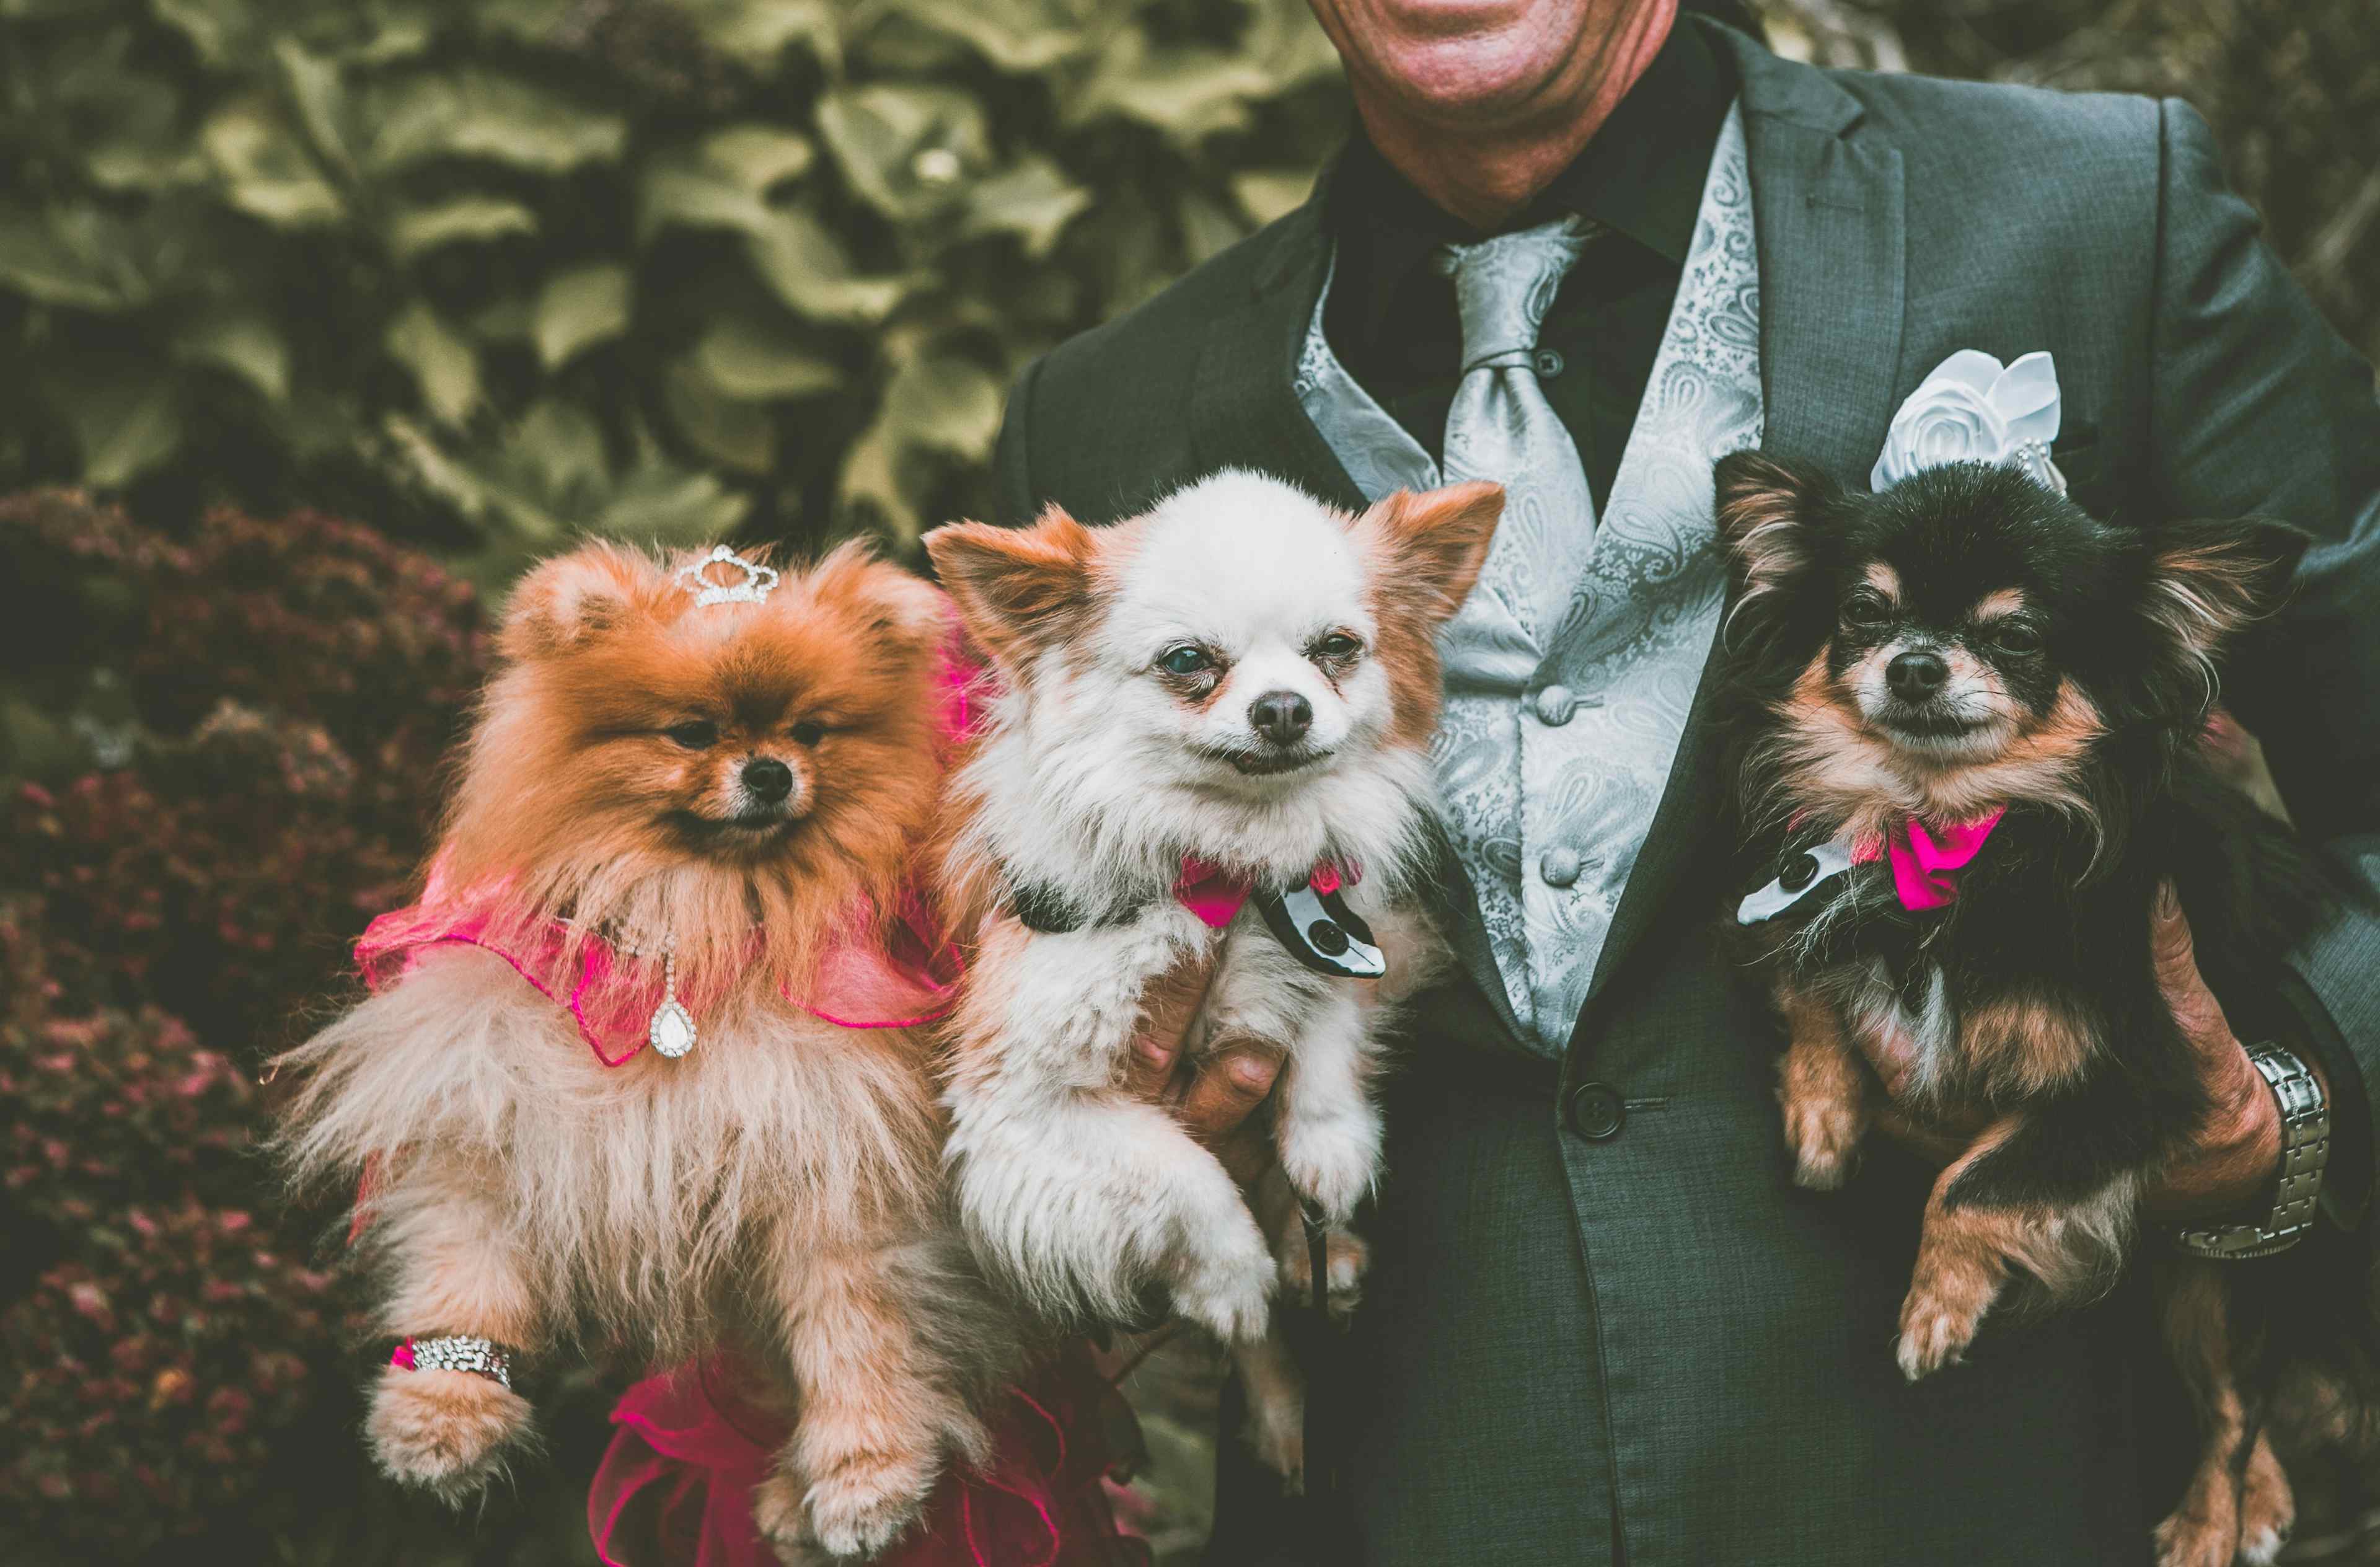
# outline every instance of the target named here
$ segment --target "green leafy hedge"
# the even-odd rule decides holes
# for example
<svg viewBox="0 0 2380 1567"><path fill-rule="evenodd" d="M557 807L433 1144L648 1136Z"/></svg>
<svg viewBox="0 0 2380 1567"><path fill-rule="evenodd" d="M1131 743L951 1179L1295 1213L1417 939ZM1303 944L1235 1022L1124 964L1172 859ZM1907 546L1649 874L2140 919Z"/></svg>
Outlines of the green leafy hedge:
<svg viewBox="0 0 2380 1567"><path fill-rule="evenodd" d="M195 516L207 504L324 504L455 552L487 579L577 528L671 539L735 531L783 538L874 525L906 541L924 521L978 508L1003 387L1027 358L1126 306L1299 200L1346 119L1335 60L1300 0L0 0L0 490L62 479L127 492L146 516Z"/></svg>

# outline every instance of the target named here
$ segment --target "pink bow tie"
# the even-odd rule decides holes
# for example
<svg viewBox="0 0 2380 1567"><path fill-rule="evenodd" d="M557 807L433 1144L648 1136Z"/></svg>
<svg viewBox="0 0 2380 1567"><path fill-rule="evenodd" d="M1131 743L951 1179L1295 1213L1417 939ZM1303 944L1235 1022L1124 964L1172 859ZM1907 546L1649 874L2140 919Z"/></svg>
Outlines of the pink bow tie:
<svg viewBox="0 0 2380 1567"><path fill-rule="evenodd" d="M1949 905L1957 896L1956 873L1974 859L2005 814L2002 807L1973 821L1931 827L1912 816L1890 830L1881 839L1870 838L1853 846L1852 856L1854 864L1871 863L1880 858L1888 859L1898 897L1907 910L1919 911Z"/></svg>
<svg viewBox="0 0 2380 1567"><path fill-rule="evenodd" d="M1210 928L1220 929L1228 925L1244 905L1253 888L1248 878L1195 856L1185 856L1173 891L1178 901ZM1334 892L1342 884L1359 881L1353 869L1326 859L1318 863L1311 873L1309 884L1320 894Z"/></svg>

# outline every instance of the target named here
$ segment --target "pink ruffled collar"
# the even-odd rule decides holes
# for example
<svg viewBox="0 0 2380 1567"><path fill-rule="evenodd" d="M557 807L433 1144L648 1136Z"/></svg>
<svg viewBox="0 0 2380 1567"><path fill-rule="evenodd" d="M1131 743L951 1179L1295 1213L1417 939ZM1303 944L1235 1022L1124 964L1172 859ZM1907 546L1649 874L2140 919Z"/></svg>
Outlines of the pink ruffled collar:
<svg viewBox="0 0 2380 1567"><path fill-rule="evenodd" d="M500 931L499 922L483 910L429 898L375 919L354 948L357 966L373 990L383 989L411 970L427 952L444 945L473 946L500 956L523 980L569 1013L588 1045L604 1067L620 1067L648 1046L650 1023L665 994L664 968L659 958L630 955L607 941L551 920L522 936ZM783 990L787 1002L825 1022L849 1029L915 1027L947 1015L963 966L955 946L941 934L914 895L890 925L883 943L845 941L828 948L802 995ZM699 1020L717 998L686 988L678 998ZM578 951L574 973L569 956L574 943Z"/></svg>

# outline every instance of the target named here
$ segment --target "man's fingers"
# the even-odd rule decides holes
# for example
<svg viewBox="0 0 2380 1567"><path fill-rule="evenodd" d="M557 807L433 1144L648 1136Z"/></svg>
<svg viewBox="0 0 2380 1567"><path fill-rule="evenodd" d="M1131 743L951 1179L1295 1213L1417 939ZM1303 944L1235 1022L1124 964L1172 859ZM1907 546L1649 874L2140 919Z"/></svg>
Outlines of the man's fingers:
<svg viewBox="0 0 2380 1567"><path fill-rule="evenodd" d="M1236 1128L1268 1096L1281 1069L1281 1054L1276 1048L1257 1042L1232 1046L1204 1062L1190 1085L1176 1114L1194 1137L1210 1145Z"/></svg>
<svg viewBox="0 0 2380 1567"><path fill-rule="evenodd" d="M1149 986L1143 998L1142 1017L1126 1066L1124 1086L1135 1097L1154 1102L1166 1098L1172 1087L1187 1030L1204 998L1211 974L1211 962L1206 954L1194 954L1184 958Z"/></svg>
<svg viewBox="0 0 2380 1567"><path fill-rule="evenodd" d="M2204 987L2194 960L2194 948L2190 929L2173 883L2169 881L2161 883L2153 910L2152 949L2157 979L2169 997Z"/></svg>
<svg viewBox="0 0 2380 1567"><path fill-rule="evenodd" d="M2153 910L2152 957L2158 986L2176 1022L2188 1040L2206 1056L2218 1061L2227 1078L2246 1063L2218 1001L2206 984L2195 962L2193 938L2172 881L2162 882Z"/></svg>

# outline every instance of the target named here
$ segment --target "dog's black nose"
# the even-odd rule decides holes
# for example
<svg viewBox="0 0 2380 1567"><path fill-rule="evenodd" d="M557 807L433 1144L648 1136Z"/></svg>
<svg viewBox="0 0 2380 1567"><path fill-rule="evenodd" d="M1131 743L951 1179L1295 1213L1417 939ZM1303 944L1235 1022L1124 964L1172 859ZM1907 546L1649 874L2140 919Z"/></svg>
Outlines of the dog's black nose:
<svg viewBox="0 0 2380 1567"><path fill-rule="evenodd" d="M772 759L761 759L749 761L742 769L741 779L744 789L756 799L771 804L784 800L791 793L794 781L792 771L785 763Z"/></svg>
<svg viewBox="0 0 2380 1567"><path fill-rule="evenodd" d="M1895 657L1887 667L1888 685L1895 696L1911 702L1926 700L1937 694L1949 679L1949 670L1947 662L1936 652L1919 650L1904 652Z"/></svg>
<svg viewBox="0 0 2380 1567"><path fill-rule="evenodd" d="M1305 735L1311 724L1313 716L1311 706L1304 696L1289 691L1273 691L1258 697L1250 708L1250 723L1272 745L1284 747L1293 745Z"/></svg>

